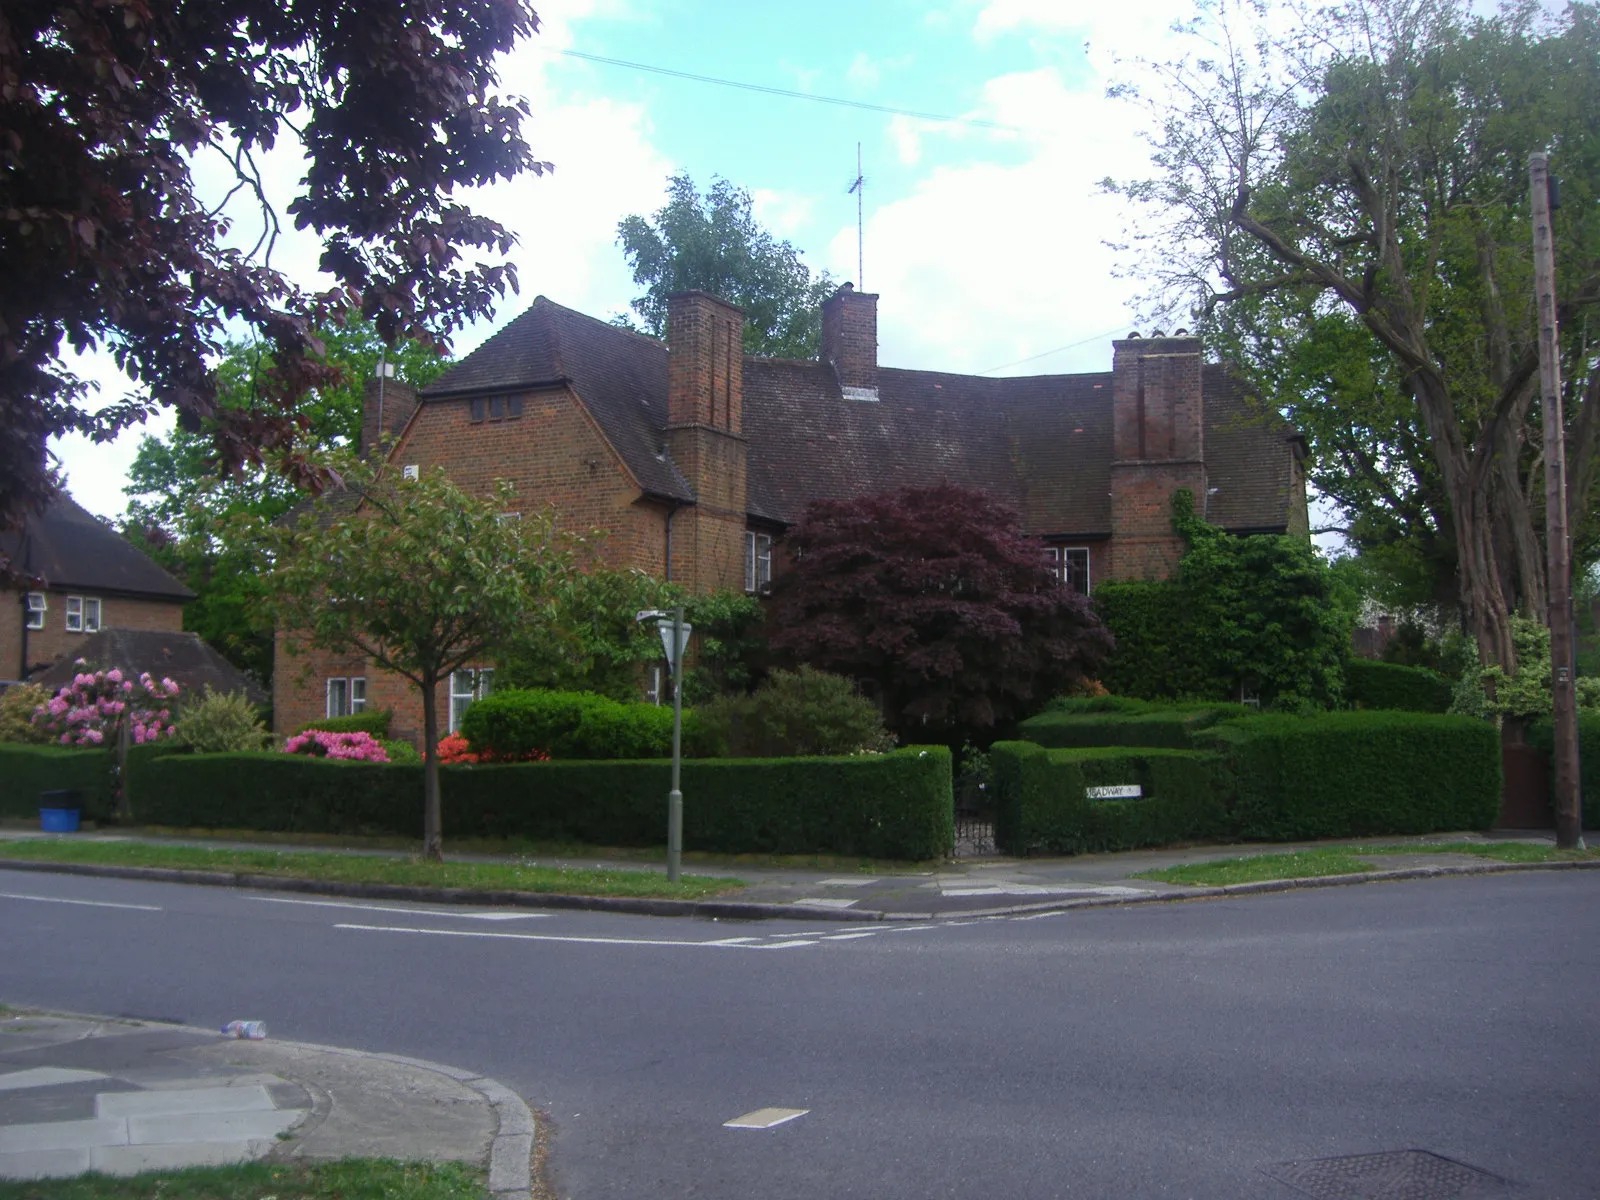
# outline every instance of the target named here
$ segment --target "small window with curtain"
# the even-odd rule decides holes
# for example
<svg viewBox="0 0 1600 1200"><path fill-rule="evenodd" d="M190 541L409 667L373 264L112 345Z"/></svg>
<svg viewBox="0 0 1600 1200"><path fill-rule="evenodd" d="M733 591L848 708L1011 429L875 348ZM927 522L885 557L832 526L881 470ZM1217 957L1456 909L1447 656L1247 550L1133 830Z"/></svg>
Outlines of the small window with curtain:
<svg viewBox="0 0 1600 1200"><path fill-rule="evenodd" d="M70 632L83 632L83 612L84 598L77 596L67 596L65 604L65 629Z"/></svg>
<svg viewBox="0 0 1600 1200"><path fill-rule="evenodd" d="M770 535L747 531L745 535L745 589L746 593L763 594L770 591L771 577L772 539Z"/></svg>
<svg viewBox="0 0 1600 1200"><path fill-rule="evenodd" d="M83 601L83 628L85 632L97 632L101 627L101 602L100 598L86 597Z"/></svg>
<svg viewBox="0 0 1600 1200"><path fill-rule="evenodd" d="M26 595L26 613L25 628L32 630L41 630L45 628L47 609L47 600L44 593L31 592Z"/></svg>
<svg viewBox="0 0 1600 1200"><path fill-rule="evenodd" d="M365 710L367 701L366 694L366 681L364 677L354 677L349 680L349 710L351 714L358 713Z"/></svg>
<svg viewBox="0 0 1600 1200"><path fill-rule="evenodd" d="M1052 546L1047 549L1047 557L1053 573L1077 593L1086 596L1091 595L1090 559L1089 550L1085 547Z"/></svg>
<svg viewBox="0 0 1600 1200"><path fill-rule="evenodd" d="M350 679L343 677L331 677L326 680L326 692L325 715L330 718L347 716L351 714L350 699Z"/></svg>
<svg viewBox="0 0 1600 1200"><path fill-rule="evenodd" d="M493 668L462 668L452 672L450 677L449 716L447 733L459 732L467 708L475 701L492 693L494 672Z"/></svg>

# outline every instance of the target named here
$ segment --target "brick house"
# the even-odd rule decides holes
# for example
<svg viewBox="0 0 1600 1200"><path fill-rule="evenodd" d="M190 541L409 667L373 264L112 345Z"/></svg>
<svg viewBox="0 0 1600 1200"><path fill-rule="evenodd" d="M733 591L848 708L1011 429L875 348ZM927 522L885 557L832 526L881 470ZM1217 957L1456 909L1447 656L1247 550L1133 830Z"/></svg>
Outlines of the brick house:
<svg viewBox="0 0 1600 1200"><path fill-rule="evenodd" d="M5 552L24 572L39 578L42 584L13 593L11 602L0 606L0 680L28 680L60 660L82 656L86 643L103 630L122 629L176 634L182 631L183 608L195 594L63 492L43 514L29 517L21 528L3 534Z"/></svg>
<svg viewBox="0 0 1600 1200"><path fill-rule="evenodd" d="M766 590L783 532L811 501L942 482L982 489L1017 510L1064 578L1087 593L1098 580L1165 575L1182 550L1170 526L1170 497L1180 486L1193 490L1205 518L1233 532L1308 532L1302 442L1288 428L1257 415L1224 369L1204 364L1196 338L1133 335L1116 343L1109 373L997 378L879 367L876 298L845 285L824 304L821 361L755 358L742 354L742 313L714 296L691 292L671 298L667 344L538 298L530 308L419 394L393 383L370 382L363 444L395 438L389 459L409 470L443 466L460 486L486 492L497 479L510 479L530 509L551 506L569 530L605 530L603 560L679 582L694 593L723 588ZM397 734L410 735L420 724L420 704L405 685L356 661L309 655L275 673L275 711L281 730L329 713L368 705L394 708ZM492 675L487 664L441 688L440 711L454 720Z"/></svg>

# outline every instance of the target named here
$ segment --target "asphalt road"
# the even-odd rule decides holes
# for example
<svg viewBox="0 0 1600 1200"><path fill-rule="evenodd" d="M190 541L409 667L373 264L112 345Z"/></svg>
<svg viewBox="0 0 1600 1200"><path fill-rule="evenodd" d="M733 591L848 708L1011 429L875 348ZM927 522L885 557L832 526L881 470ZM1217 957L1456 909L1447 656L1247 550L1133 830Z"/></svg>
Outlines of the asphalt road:
<svg viewBox="0 0 1600 1200"><path fill-rule="evenodd" d="M555 1131L554 1182L563 1198L960 1198L1297 1197L1262 1169L1286 1162L1420 1148L1520 1183L1524 1197L1600 1197L1600 876L1574 872L1412 882L1022 918L863 927L777 922L741 925L581 913L501 914L285 899L212 889L0 871L0 1001L216 1025L233 1018L265 1019L274 1036L415 1055L491 1073L547 1112ZM809 1110L772 1130L727 1129L722 1122L767 1106Z"/></svg>

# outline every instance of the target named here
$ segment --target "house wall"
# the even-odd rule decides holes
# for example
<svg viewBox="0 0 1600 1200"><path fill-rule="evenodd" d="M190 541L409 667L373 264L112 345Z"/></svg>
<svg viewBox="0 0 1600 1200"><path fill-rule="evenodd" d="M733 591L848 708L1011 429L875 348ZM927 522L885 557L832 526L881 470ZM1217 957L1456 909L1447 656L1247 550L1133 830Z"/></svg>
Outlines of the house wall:
<svg viewBox="0 0 1600 1200"><path fill-rule="evenodd" d="M46 591L47 605L45 628L27 631L27 664L22 663L22 593L10 593L0 612L0 678L20 679L29 667L42 668L67 655L76 655L77 649L89 635L83 632L69 631L65 628L66 596L73 595L98 598L101 602L100 628L118 628L171 632L182 631L184 603L176 600L134 598L66 589Z"/></svg>

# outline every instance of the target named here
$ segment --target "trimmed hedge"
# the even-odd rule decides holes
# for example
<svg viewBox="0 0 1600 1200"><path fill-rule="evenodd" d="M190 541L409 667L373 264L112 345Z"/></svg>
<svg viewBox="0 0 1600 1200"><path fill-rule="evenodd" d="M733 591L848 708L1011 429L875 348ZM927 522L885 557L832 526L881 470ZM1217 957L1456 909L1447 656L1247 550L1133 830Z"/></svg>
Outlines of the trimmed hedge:
<svg viewBox="0 0 1600 1200"><path fill-rule="evenodd" d="M944 747L912 747L881 755L817 758L686 761L683 766L684 848L735 853L830 853L919 861L946 855L953 841L951 757ZM141 760L131 782L137 820L150 825L421 837L422 769L419 765L355 763L271 753L169 756ZM445 837L510 837L624 846L653 846L664 841L670 764L662 761L559 762L440 768Z"/></svg>
<svg viewBox="0 0 1600 1200"><path fill-rule="evenodd" d="M1346 698L1355 708L1433 713L1447 713L1452 700L1453 682L1446 677L1431 670L1353 657L1345 665Z"/></svg>
<svg viewBox="0 0 1600 1200"><path fill-rule="evenodd" d="M1056 701L1052 709L1020 723L1019 737L1045 747L1058 749L1116 746L1137 746L1191 749L1195 732L1209 728L1220 721L1253 713L1247 706L1226 703L1187 706L1165 705L1119 697L1100 697L1074 701ZM1105 704L1106 700L1116 702L1115 708Z"/></svg>
<svg viewBox="0 0 1600 1200"><path fill-rule="evenodd" d="M1234 778L1233 822L1239 835L1250 839L1289 840L1488 829L1498 815L1501 795L1500 737L1493 725L1469 717L1384 711L1345 711L1305 717L1269 714L1229 722L1197 735L1198 747L1217 750L1228 759Z"/></svg>
<svg viewBox="0 0 1600 1200"><path fill-rule="evenodd" d="M390 709L367 709L348 715L318 719L304 723L296 729L295 734L313 730L339 733L364 732L379 740L388 739L392 716Z"/></svg>
<svg viewBox="0 0 1600 1200"><path fill-rule="evenodd" d="M1000 742L990 752L998 798L995 844L1008 854L1104 852L1216 837L1230 832L1228 770L1221 755L1181 750L1108 748L1049 750L1030 742ZM1086 788L1138 783L1143 797L1124 800L1090 800Z"/></svg>
<svg viewBox="0 0 1600 1200"><path fill-rule="evenodd" d="M1580 792L1582 808L1582 824L1585 829L1600 829L1600 711L1580 708L1577 713L1580 763ZM1554 748L1553 724L1548 718L1530 724L1526 732L1526 741L1530 747L1541 752L1551 763L1551 784L1554 788L1553 752Z"/></svg>
<svg viewBox="0 0 1600 1200"><path fill-rule="evenodd" d="M540 689L502 689L469 706L460 729L474 750L492 749L496 754L520 756L536 750L546 751L553 759L589 759L626 760L670 757L674 718L671 706L621 702L593 693L552 691ZM693 712L684 712L684 752L690 756L704 751L706 739Z"/></svg>
<svg viewBox="0 0 1600 1200"><path fill-rule="evenodd" d="M112 754L104 749L83 749L71 747L0 743L0 817L37 820L41 791L74 788L82 793L82 816L88 819L104 819L110 815L112 806Z"/></svg>

